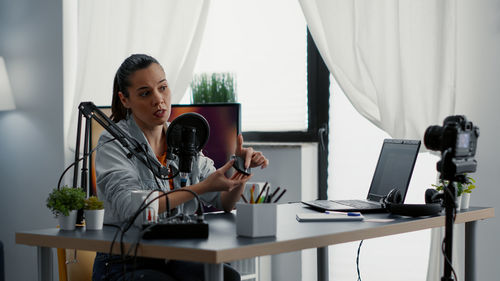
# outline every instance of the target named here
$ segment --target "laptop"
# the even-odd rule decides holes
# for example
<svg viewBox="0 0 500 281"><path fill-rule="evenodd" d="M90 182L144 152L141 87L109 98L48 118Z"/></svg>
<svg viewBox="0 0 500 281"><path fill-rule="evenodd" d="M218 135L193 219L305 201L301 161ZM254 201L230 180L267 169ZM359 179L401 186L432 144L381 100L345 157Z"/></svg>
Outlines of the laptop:
<svg viewBox="0 0 500 281"><path fill-rule="evenodd" d="M420 140L385 139L383 143L382 147L366 200L324 200L302 201L307 207L323 212L326 211L356 212L369 213L386 212L381 203L382 200L392 189L397 188L401 193L404 202L418 153L421 144Z"/></svg>

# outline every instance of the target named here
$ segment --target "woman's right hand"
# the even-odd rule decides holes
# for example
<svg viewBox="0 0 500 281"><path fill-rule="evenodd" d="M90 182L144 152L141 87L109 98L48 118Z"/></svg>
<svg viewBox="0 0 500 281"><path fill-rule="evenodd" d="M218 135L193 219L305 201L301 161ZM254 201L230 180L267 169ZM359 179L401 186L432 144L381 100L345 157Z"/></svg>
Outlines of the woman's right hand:
<svg viewBox="0 0 500 281"><path fill-rule="evenodd" d="M228 170L233 166L234 160L228 162L223 166L210 175L202 182L204 186L205 192L222 191L227 191L229 192L235 188L245 183L250 179L251 175L245 175L237 173L230 178L227 178L225 175Z"/></svg>

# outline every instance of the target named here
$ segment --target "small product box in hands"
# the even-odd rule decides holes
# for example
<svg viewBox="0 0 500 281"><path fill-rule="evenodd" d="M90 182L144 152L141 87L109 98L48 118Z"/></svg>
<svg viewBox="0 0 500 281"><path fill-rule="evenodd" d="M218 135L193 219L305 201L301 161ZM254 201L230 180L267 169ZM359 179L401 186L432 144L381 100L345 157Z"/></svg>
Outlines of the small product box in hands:
<svg viewBox="0 0 500 281"><path fill-rule="evenodd" d="M273 203L250 204L238 202L236 205L236 209L237 235L247 237L251 237L253 238L258 237L275 236L277 227L277 204Z"/></svg>

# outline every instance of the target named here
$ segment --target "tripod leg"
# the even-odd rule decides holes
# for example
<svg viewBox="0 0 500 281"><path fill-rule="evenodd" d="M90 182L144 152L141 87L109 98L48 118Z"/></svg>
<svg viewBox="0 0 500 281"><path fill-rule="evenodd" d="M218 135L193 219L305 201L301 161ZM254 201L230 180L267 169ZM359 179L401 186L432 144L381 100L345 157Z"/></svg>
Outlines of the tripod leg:
<svg viewBox="0 0 500 281"><path fill-rule="evenodd" d="M476 221L473 221L465 223L465 281L470 281L475 280L475 252Z"/></svg>

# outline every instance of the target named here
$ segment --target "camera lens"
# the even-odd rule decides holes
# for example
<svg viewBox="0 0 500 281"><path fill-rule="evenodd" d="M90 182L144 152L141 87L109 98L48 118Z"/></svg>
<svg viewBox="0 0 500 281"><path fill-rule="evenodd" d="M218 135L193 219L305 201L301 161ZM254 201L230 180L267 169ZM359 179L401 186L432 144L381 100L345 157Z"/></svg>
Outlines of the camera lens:
<svg viewBox="0 0 500 281"><path fill-rule="evenodd" d="M431 126L427 128L425 133L424 136L424 143L427 148L431 150L439 151L441 147L442 143L442 141L443 127L435 125L436 126Z"/></svg>

